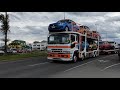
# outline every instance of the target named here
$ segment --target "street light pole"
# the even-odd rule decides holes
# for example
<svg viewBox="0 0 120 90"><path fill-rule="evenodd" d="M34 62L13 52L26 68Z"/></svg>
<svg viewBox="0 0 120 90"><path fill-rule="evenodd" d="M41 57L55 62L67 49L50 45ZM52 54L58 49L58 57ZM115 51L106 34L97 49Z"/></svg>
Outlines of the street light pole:
<svg viewBox="0 0 120 90"><path fill-rule="evenodd" d="M65 19L65 11L64 13L64 21Z"/></svg>

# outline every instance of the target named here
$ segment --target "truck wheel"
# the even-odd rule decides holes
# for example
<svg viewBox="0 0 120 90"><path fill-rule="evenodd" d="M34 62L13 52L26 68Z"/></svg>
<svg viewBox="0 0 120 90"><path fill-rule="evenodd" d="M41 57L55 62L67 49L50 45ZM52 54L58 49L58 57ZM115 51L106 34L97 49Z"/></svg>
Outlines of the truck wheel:
<svg viewBox="0 0 120 90"><path fill-rule="evenodd" d="M54 60L51 62L56 63L59 61Z"/></svg>
<svg viewBox="0 0 120 90"><path fill-rule="evenodd" d="M85 55L82 55L84 56L81 58L82 62L85 58Z"/></svg>
<svg viewBox="0 0 120 90"><path fill-rule="evenodd" d="M93 57L96 57L96 52L94 52Z"/></svg>
<svg viewBox="0 0 120 90"><path fill-rule="evenodd" d="M78 59L77 55L73 55L73 62L76 63Z"/></svg>

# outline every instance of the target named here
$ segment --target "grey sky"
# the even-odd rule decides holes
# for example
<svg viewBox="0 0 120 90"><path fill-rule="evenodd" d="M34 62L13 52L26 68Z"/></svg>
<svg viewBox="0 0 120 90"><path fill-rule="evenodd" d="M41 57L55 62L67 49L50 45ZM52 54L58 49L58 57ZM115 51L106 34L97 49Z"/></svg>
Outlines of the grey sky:
<svg viewBox="0 0 120 90"><path fill-rule="evenodd" d="M19 39L24 40L28 42L32 43L32 42L37 40L38 41L46 40L47 39L48 29L48 25L51 23L57 22L59 20L64 18L64 12L8 12L8 13L10 17L10 28L11 32L10 32L8 37L12 40ZM107 36L108 40L115 40L119 42L120 42L120 12L65 12L66 18L71 19L77 23L85 25L88 25L91 29L92 30L97 29L101 34L102 38L106 40L106 34L107 32ZM0 31L0 38L3 38L3 36ZM0 14L2 13L5 14L2 11Z"/></svg>

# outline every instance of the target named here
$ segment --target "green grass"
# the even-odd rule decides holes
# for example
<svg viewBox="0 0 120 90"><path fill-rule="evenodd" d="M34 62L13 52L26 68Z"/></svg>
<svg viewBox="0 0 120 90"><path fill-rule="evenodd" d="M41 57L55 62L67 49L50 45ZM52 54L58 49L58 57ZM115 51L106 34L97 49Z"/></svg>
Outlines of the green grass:
<svg viewBox="0 0 120 90"><path fill-rule="evenodd" d="M47 52L43 51L33 51L35 52L27 53L20 54L10 55L6 55L0 56L0 61L3 61L4 59L4 61L17 60L28 58L33 57L43 57L47 56Z"/></svg>

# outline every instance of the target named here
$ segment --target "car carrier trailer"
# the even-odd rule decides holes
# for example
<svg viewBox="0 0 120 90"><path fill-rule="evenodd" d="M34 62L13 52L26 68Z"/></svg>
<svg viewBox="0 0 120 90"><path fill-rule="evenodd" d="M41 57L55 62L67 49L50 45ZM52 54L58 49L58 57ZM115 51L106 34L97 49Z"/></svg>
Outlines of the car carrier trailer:
<svg viewBox="0 0 120 90"><path fill-rule="evenodd" d="M47 54L47 58L48 60L57 61L55 60L64 61L70 61L77 62L77 60L84 60L86 58L90 57L94 57L99 56L99 36L97 37L87 36L87 33L83 34L81 34L78 30L77 32L73 31L66 31L62 32L49 32L48 39ZM96 48L93 49L89 47L87 47L87 41L90 45L90 43L96 42ZM84 47L82 47L83 44L81 43L84 42Z"/></svg>

